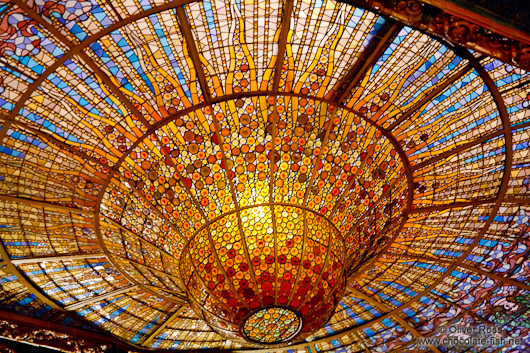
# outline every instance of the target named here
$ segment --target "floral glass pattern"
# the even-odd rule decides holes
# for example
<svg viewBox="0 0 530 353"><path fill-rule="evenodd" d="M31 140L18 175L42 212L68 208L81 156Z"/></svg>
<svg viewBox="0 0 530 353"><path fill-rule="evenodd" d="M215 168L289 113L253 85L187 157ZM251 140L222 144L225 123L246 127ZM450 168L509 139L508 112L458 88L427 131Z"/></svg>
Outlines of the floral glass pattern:
<svg viewBox="0 0 530 353"><path fill-rule="evenodd" d="M302 324L301 320L296 313L288 309L277 307L271 307L258 310L247 318L242 327L243 334L250 340L255 342L272 344L276 343L280 343L288 341L296 335L301 328Z"/></svg>

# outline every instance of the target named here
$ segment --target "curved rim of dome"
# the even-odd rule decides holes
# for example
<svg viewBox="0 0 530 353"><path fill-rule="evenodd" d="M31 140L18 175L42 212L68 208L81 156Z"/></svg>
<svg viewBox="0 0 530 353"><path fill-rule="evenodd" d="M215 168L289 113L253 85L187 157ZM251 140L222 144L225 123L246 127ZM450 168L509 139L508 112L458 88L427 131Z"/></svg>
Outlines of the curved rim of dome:
<svg viewBox="0 0 530 353"><path fill-rule="evenodd" d="M402 148L392 134L357 111L327 99L297 93L287 92L255 91L251 92L244 92L216 97L212 97L210 102L203 102L179 111L175 114L152 125L124 154L109 171L109 176L105 182L94 207L95 229L99 246L107 256L111 257L102 240L99 222L100 206L102 197L111 177L116 171L116 167L123 162L125 156L151 133L159 127L183 114L213 104L231 99L264 95L272 96L295 96L313 99L333 104L358 116L381 131L391 142L396 149L404 164L408 182L407 206L404 218L394 236L383 249L382 254L386 251L403 227L412 208L413 194L413 178L410 163ZM79 53L83 53L85 49L95 42L128 24L133 23L148 16L184 6L191 3L197 3L201 0L177 0L174 2L162 4L132 15L103 29L84 40L59 58L49 67L28 88L25 93L17 102L10 115L6 120L10 122L14 121L16 116L34 91L38 89L43 81L52 74L68 60ZM415 29L440 42L461 57L473 56L466 50L460 51L458 47L452 45L419 29ZM133 280L112 258L108 260L118 268L127 279L153 295L161 296L162 295L149 289ZM376 256L375 258L358 268L356 272L361 271L380 257ZM487 84L489 90L495 96L492 87L499 93L494 85ZM477 61L472 67L481 66ZM374 12L361 6L365 11ZM174 301L174 299L163 297L169 300ZM381 13L380 16L388 18Z"/></svg>
<svg viewBox="0 0 530 353"><path fill-rule="evenodd" d="M285 96L305 98L329 104L353 114L361 119L381 132L388 140L396 150L403 164L405 171L407 186L407 204L404 217L389 242L382 248L377 256L375 256L362 266L357 268L355 273L358 273L378 259L391 245L407 221L409 213L412 208L414 188L413 174L410 163L402 147L398 142L395 136L375 122L356 110L328 99L291 92L253 91L225 95L217 97L212 97L211 102L202 102L183 109L151 125L148 130L129 147L115 163L110 169L106 179L97 198L94 210L95 227L94 228L98 244L111 263L130 281L147 292L175 303L182 303L172 298L148 288L136 280L121 267L108 250L101 235L100 222L100 209L102 200L113 177L117 173L119 168L124 161L136 147L152 134L162 127L184 115L194 111L200 109L219 103L239 98L243 98L265 96ZM186 247L193 238L193 235L190 239L186 240ZM185 298L179 298L186 302ZM183 294L187 291L183 290Z"/></svg>
<svg viewBox="0 0 530 353"><path fill-rule="evenodd" d="M244 339L256 344L269 347L286 347L285 344L294 340L295 340L302 330L304 325L303 317L299 311L287 305L277 304L273 304L260 307L252 310L244 316L239 325L239 332ZM281 308L289 310L295 314L299 321L299 326L296 332L289 337L281 341L273 342L270 343L257 341L250 338L245 334L244 330L244 326L248 319L253 315L258 312L270 308Z"/></svg>
<svg viewBox="0 0 530 353"><path fill-rule="evenodd" d="M127 24L150 15L198 1L177 0L176 2L162 5L131 16L126 19L121 21L118 25L104 29L84 41L77 47L67 52L64 56L60 58L51 66L31 85L23 96L17 102L12 114L7 118L7 122L14 121L20 110L31 96L31 95L41 84L49 76L67 60L82 51L92 43ZM475 60L470 59L471 54L465 50L468 55L462 55L459 47L454 47L437 38L436 39L441 42L460 56L468 59L473 66L479 73L482 79L487 86L490 93L493 97L502 121L504 131L506 160L503 180L497 195L495 204L492 208L492 215L496 215L509 181L506 177L509 173L511 169L512 159L512 151L511 147L512 143L510 122L502 98L499 91L481 65ZM101 248L107 255L107 249L102 244L99 223L99 210L102 192L98 197L94 212L96 235ZM488 227L486 225L475 238L475 241L469 245L464 254L467 254L473 246L484 234ZM396 233L398 235L406 220L411 209L411 205L407 205L406 216ZM104 185L107 186L112 176L116 172L116 168L112 167L108 177ZM408 193L409 197L408 201L412 204L413 189L409 187ZM352 111L370 124L378 126L357 112ZM122 272L120 267L115 264L113 260L109 259L125 277L129 279L127 274ZM403 149L398 144L394 144L399 154L404 153ZM462 255L454 260L453 264L460 262L466 256ZM408 160L405 156L403 163L409 166L409 171L411 176L410 165ZM297 94L283 93L279 92L274 95L289 95L293 96ZM261 95L257 92L248 92L248 96ZM139 286L139 287L157 296L161 295ZM429 290L440 281L436 281L425 290ZM309 98L317 100L323 100L316 97L300 95ZM398 309L405 307L411 303L407 302L402 304ZM146 134L134 144L132 148L148 134L146 131ZM202 103L195 106L205 106L212 103ZM420 293L411 300L416 300L421 297ZM272 95L272 92L261 92L261 94ZM218 99L228 97L224 97L212 98L213 103ZM121 164L124 160L121 158L115 165ZM391 139L394 136L389 132L387 138ZM338 108L348 109L346 107L338 106ZM391 238L389 245L393 242L394 238ZM383 318L387 317L387 313L381 317ZM357 328L362 327L363 325L354 326ZM182 110L176 114L183 114ZM385 129L379 129L384 133ZM442 275L440 278L446 277L446 275ZM408 172L407 177L410 181ZM493 220L492 216L489 220Z"/></svg>

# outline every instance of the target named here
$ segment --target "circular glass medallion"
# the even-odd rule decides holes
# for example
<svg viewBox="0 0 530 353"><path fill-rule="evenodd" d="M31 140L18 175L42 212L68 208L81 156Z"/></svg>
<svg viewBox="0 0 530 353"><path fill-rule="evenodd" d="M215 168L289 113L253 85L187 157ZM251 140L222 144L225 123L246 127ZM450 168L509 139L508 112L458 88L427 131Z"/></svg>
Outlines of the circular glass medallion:
<svg viewBox="0 0 530 353"><path fill-rule="evenodd" d="M291 339L298 334L302 327L302 320L294 311L281 307L270 307L261 309L253 313L245 320L242 327L242 331L246 338L255 342L269 344L273 344L285 342Z"/></svg>

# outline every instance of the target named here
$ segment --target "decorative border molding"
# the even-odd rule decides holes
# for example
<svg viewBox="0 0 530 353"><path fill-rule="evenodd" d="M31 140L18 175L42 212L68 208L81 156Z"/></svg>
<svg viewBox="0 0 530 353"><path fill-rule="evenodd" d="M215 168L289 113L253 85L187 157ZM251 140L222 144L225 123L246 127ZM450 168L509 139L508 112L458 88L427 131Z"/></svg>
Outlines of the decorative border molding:
<svg viewBox="0 0 530 353"><path fill-rule="evenodd" d="M65 351L79 353L105 353L110 351L113 347L106 344L98 343L97 340L83 340L77 339L69 335L52 331L45 329L39 329L2 320L0 320L0 336L17 341L59 349Z"/></svg>
<svg viewBox="0 0 530 353"><path fill-rule="evenodd" d="M530 71L530 35L506 26L464 8L460 8L453 4L449 4L445 1L436 2L436 6L429 4L433 1L426 0L422 1L416 0L339 0L339 1L370 10L385 16L388 16L402 23L443 39L451 43L469 48L475 51L495 58L523 69Z"/></svg>
<svg viewBox="0 0 530 353"><path fill-rule="evenodd" d="M15 341L48 347L58 349L66 352L79 353L146 353L150 352L169 353L174 351L163 349L152 349L145 347L136 347L124 342L113 336L99 332L86 330L57 323L52 319L45 320L18 314L0 309L0 336ZM177 352L182 353L196 353L200 350L192 349L184 349ZM8 343L4 344L0 341L0 352L3 352L6 347L13 350ZM207 353L219 352L219 349L201 349L200 352ZM223 350L224 353L232 353L232 350ZM178 309L176 313L182 313ZM154 335L151 339L155 339Z"/></svg>

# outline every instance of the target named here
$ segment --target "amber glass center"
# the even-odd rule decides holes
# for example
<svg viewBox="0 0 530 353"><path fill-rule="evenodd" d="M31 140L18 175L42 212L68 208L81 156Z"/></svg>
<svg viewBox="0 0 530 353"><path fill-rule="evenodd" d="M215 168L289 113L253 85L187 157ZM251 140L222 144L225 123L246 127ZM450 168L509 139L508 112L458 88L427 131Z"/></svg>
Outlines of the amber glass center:
<svg viewBox="0 0 530 353"><path fill-rule="evenodd" d="M120 164L119 173L108 184L102 200L101 212L105 217L100 225L102 241L115 264L140 285L168 300L180 303L187 301L208 324L225 337L263 343L281 341L292 331L278 327L272 336L261 341L240 330L249 314L271 307L291 308L304 324L294 339L301 340L325 324L342 298L346 277L383 250L401 223L408 193L403 164L395 147L384 131L352 110L329 106L325 101L287 96L261 96L236 98L169 117L132 148Z"/></svg>

